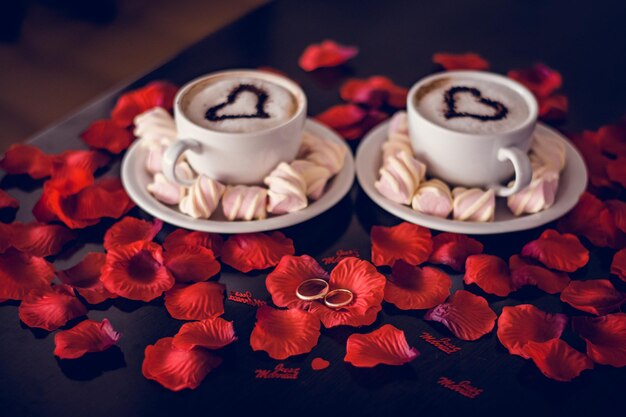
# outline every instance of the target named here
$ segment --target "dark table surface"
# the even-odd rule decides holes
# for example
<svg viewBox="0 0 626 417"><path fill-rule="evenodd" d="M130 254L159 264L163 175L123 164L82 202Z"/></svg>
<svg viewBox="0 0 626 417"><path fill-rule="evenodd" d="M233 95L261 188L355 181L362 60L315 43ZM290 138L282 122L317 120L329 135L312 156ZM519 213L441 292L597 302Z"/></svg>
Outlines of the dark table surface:
<svg viewBox="0 0 626 417"><path fill-rule="evenodd" d="M256 308L226 300L224 318L234 320L239 341L223 351L224 363L194 391L170 392L140 374L145 345L176 333L182 323L169 317L160 298L148 304L121 300L109 301L89 311L89 318L99 320L106 316L123 335L118 347L74 361L55 360L52 334L27 328L18 319L16 302L0 304L0 416L94 416L227 415L378 415L385 413L416 415L488 414L525 415L597 415L612 408L622 409L626 371L600 365L568 384L546 380L531 362L510 355L499 343L494 332L476 342L453 341L461 350L449 356L418 338L424 330L439 338L451 336L443 326L422 320L423 312L403 312L386 303L372 327L323 329L318 346L311 353L280 362L271 359L263 352L252 352L248 342L255 319ZM430 59L435 51L476 51L490 60L494 71L500 72L542 61L562 72L572 108L565 129L578 130L612 122L626 113L626 9L621 1L586 3L586 8L569 1L518 0L455 2L443 0L428 2L337 1L281 1L263 7L179 54L166 64L122 89L140 86L153 79L166 79L180 84L202 74L221 69L267 65L282 70L301 84L308 95L311 115L339 102L338 87L345 78L385 74L406 87L436 69ZM297 254L309 253L319 261L341 249L354 249L369 260L369 230L372 224L393 225L400 221L374 206L355 184L351 193L329 212L307 223L283 231L295 241ZM357 369L343 362L346 339L351 332L369 332L387 322L405 330L409 343L420 350L421 356L406 366ZM107 117L120 90L106 95L33 140L47 152L83 147L77 136L95 119ZM297 67L297 59L306 45L327 38L361 47L360 55L346 67L307 75ZM547 311L580 315L549 294L524 289L505 299L486 297L497 314L503 306L529 302ZM268 270L244 275L224 266L219 280L231 291L250 291L255 298L270 300L263 282ZM32 221L30 211L39 194L41 182L5 177L0 185L23 203L16 219ZM507 258L542 231L538 229L514 234L480 237L486 252ZM80 241L54 260L59 269L77 263L87 251L102 250L98 243L110 222L81 233ZM613 251L593 249L589 265L573 275L573 279L607 277ZM301 369L298 380L255 380L256 369L273 369L278 363ZM471 400L436 384L442 375L456 381L467 380L485 392ZM312 357L328 358L332 366L316 373L309 368ZM582 351L585 345L567 330L563 337ZM463 288L461 275L453 275L454 289ZM108 174L118 175L119 167L116 163ZM130 214L146 217L138 208ZM173 229L166 227L159 239Z"/></svg>

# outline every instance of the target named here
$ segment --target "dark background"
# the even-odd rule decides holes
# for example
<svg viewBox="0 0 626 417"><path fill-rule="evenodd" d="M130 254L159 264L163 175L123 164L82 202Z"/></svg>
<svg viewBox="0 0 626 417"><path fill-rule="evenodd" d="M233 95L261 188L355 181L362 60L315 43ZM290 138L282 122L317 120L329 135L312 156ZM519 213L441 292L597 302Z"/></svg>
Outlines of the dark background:
<svg viewBox="0 0 626 417"><path fill-rule="evenodd" d="M123 335L118 347L73 361L57 361L53 355L53 335L24 327L18 320L16 302L0 304L0 416L23 416L250 415L378 415L385 413L416 415L593 415L623 409L625 370L599 366L568 384L546 380L531 362L509 355L497 340L494 332L476 342L452 341L463 349L449 356L422 341L418 336L424 330L439 338L451 336L443 326L421 320L424 312L403 312L387 304L372 327L324 329L318 345L311 353L280 362L272 360L263 352L252 352L247 342L254 323L255 307L225 301L225 319L234 320L239 341L221 352L225 362L195 390L173 393L141 376L144 347L162 337L174 335L182 323L169 317L160 299L147 304L123 300L109 301L90 310L89 318L99 320L106 316ZM622 2L596 2L583 7L568 1L480 1L466 2L282 1L263 7L177 56L173 60L128 87L138 87L153 79L167 79L180 84L201 74L225 68L271 66L280 69L300 83L308 95L312 116L339 102L338 87L345 78L383 74L406 86L436 69L430 60L434 52L478 52L490 61L496 73L541 61L561 71L565 82L563 91L570 99L570 119L562 128L569 130L594 129L626 114L623 95L626 90L626 13ZM283 231L295 241L297 254L308 253L320 260L340 249L357 249L364 258L369 258L371 224L393 225L399 221L373 205L356 185L349 196L320 218ZM351 332L370 332L386 322L405 330L409 344L418 348L422 355L406 366L357 369L343 362L346 339ZM49 152L82 147L77 136L93 120L107 116L120 91L114 91L35 139L36 144ZM297 67L297 59L306 45L327 38L360 46L360 54L345 67L306 74ZM504 305L531 303L546 311L580 315L554 297L534 290L521 290L504 300L486 295L491 306L498 314ZM268 270L245 275L224 267L219 279L229 290L251 291L256 298L269 299L263 283ZM485 252L508 257L542 232L538 229L520 233L479 238L485 245ZM30 209L38 196L40 183L5 176L0 185L23 203L17 219L31 221ZM101 250L97 243L110 221L81 233L81 241L54 261L58 269L74 265L88 250ZM593 249L590 264L571 276L575 279L607 277L613 251ZM441 375L457 381L468 380L485 391L473 401L436 384ZM272 369L279 363L302 369L298 380L255 380L255 369ZM312 372L310 359L320 356L332 362L328 370ZM582 351L584 343L568 330L563 338ZM463 288L461 276L453 275L454 289ZM468 287L472 292L484 295L477 287ZM623 292L625 285L612 280ZM132 214L144 216L137 208ZM117 165L109 173L118 174Z"/></svg>

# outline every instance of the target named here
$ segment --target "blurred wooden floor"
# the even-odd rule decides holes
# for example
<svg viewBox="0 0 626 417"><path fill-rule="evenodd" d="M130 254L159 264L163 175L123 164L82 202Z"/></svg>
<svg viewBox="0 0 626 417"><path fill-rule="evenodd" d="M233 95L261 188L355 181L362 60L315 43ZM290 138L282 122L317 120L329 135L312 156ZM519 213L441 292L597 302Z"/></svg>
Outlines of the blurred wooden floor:
<svg viewBox="0 0 626 417"><path fill-rule="evenodd" d="M268 0L211 0L207 1L187 0L121 0L119 14L113 22L102 26L70 18L38 4L33 4L27 14L19 42L0 45L0 153L12 143L22 141L124 80L129 80L149 70L188 45L224 26Z"/></svg>

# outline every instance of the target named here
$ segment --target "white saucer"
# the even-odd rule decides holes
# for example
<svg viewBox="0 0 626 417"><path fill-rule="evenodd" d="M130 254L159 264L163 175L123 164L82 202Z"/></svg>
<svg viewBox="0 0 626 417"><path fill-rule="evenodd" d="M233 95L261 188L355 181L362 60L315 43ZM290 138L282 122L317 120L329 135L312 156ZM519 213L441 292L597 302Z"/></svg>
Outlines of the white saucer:
<svg viewBox="0 0 626 417"><path fill-rule="evenodd" d="M543 135L551 135L564 143L566 148L566 166L561 173L559 187L554 205L548 209L539 213L515 217L508 209L505 198L497 198L495 217L494 221L486 223L457 221L423 214L415 211L411 208L389 200L379 193L374 184L378 177L378 171L381 165L381 144L387 139L388 121L378 126L365 137L357 150L356 159L356 171L358 180L365 193L378 205L385 210L404 220L436 230L469 234L495 234L525 230L540 226L550 222L562 216L575 206L587 185L587 171L582 158L578 152L565 137L556 131L542 124L537 125L536 130Z"/></svg>
<svg viewBox="0 0 626 417"><path fill-rule="evenodd" d="M348 192L353 184L355 165L352 153L345 141L329 128L309 118L305 125L305 130L315 135L340 144L346 148L346 155L343 168L329 183L323 196L316 201L311 202L309 206L299 211L282 215L272 216L262 220L246 221L227 221L221 211L221 204L217 209L210 220L195 219L179 212L176 207L169 206L159 202L148 192L146 187L153 180L144 167L148 149L136 141L126 153L122 163L121 172L121 177L125 190L133 201L142 209L151 215L168 223L191 230L231 234L256 232L279 229L301 223L317 216L329 209L341 200Z"/></svg>

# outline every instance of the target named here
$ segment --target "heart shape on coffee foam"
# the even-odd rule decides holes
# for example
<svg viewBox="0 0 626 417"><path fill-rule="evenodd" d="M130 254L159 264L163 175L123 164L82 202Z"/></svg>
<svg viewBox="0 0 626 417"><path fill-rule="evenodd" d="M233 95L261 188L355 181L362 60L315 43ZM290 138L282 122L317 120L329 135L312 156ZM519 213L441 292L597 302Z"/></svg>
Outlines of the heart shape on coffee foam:
<svg viewBox="0 0 626 417"><path fill-rule="evenodd" d="M508 109L503 103L489 98L483 97L481 92L478 88L463 86L453 86L444 93L444 100L447 106L445 114L446 119L465 117L473 118L482 121L496 121L504 119L508 113ZM495 111L491 114L478 114L460 111L457 110L456 96L459 94L469 94L473 96L477 102Z"/></svg>
<svg viewBox="0 0 626 417"><path fill-rule="evenodd" d="M258 118L265 119L270 118L270 115L266 112L264 108L268 98L269 98L267 92L251 84L240 84L231 91L227 97L225 102L216 105L208 109L205 114L205 118L210 121L219 121L229 119L233 119L246 118L244 119ZM236 102L242 92L249 92L256 95L257 99L256 106L255 105L256 113L240 114L219 114L217 113Z"/></svg>

